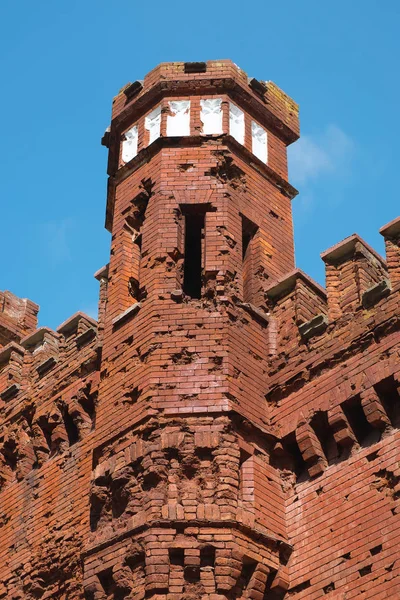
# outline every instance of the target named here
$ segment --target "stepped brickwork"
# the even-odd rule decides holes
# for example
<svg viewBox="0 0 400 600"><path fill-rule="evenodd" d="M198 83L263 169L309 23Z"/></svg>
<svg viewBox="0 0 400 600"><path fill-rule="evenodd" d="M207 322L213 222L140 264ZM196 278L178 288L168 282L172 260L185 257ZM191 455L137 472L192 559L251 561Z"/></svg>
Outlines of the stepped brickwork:
<svg viewBox="0 0 400 600"><path fill-rule="evenodd" d="M162 63L142 80L129 84L114 98L111 123L102 140L109 150L106 225L112 236L109 264L96 273L100 288L98 322L79 312L55 330L37 326L37 304L0 292L0 599L173 600L335 600L400 598L400 218L380 229L386 244L386 261L355 234L325 252L326 290L295 267L291 203L297 192L288 182L286 148L299 137L298 106L273 83L251 79L229 60L200 63Z"/></svg>

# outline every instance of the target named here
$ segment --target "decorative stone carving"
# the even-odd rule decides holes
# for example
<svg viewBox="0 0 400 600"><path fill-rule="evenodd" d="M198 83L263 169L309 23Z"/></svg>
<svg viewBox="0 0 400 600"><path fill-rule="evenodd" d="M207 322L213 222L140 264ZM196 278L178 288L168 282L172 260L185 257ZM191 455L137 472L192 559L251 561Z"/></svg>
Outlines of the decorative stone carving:
<svg viewBox="0 0 400 600"><path fill-rule="evenodd" d="M265 130L255 122L253 120L252 123L251 129L252 135L252 150L253 154L263 162L266 163L268 162L267 133Z"/></svg>
<svg viewBox="0 0 400 600"><path fill-rule="evenodd" d="M145 121L145 128L149 133L148 146L153 142L160 137L161 119L161 106L158 106L146 116Z"/></svg>
<svg viewBox="0 0 400 600"><path fill-rule="evenodd" d="M122 143L122 159L124 163L126 163L133 159L137 155L138 147L138 126L136 125L129 130L124 134L124 139Z"/></svg>
<svg viewBox="0 0 400 600"><path fill-rule="evenodd" d="M240 144L244 145L245 135L245 127L244 112L235 105L230 102L229 111L229 129L230 135L236 139Z"/></svg>
<svg viewBox="0 0 400 600"><path fill-rule="evenodd" d="M169 104L170 113L167 117L167 136L190 136L190 101L170 101Z"/></svg>
<svg viewBox="0 0 400 600"><path fill-rule="evenodd" d="M222 100L219 98L214 98L212 99L204 99L200 101L201 111L200 117L203 124L203 134L223 134L222 121L223 116L222 107Z"/></svg>

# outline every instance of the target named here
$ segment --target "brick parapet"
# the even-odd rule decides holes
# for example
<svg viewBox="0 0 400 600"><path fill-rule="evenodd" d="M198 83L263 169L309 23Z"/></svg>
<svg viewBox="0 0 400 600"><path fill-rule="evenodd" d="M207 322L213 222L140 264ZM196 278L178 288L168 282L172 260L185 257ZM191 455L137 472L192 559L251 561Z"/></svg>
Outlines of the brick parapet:
<svg viewBox="0 0 400 600"><path fill-rule="evenodd" d="M381 227L380 232L385 239L386 255L387 265L393 287L398 287L400 284L400 217Z"/></svg>
<svg viewBox="0 0 400 600"><path fill-rule="evenodd" d="M21 299L8 291L0 292L0 348L11 341L17 341L22 337L33 331L37 326L37 315L39 308L37 304L27 299Z"/></svg>

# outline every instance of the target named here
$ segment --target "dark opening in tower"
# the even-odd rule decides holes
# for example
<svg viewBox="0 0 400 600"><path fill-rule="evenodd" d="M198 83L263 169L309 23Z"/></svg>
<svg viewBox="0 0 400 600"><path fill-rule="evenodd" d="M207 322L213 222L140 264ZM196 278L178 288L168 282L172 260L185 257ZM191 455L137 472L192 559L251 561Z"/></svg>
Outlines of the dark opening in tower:
<svg viewBox="0 0 400 600"><path fill-rule="evenodd" d="M243 287L243 298L245 302L252 302L254 297L255 289L254 291L255 283L254 279L255 275L255 268L254 245L253 240L258 228L254 223L242 215L242 265Z"/></svg>
<svg viewBox="0 0 400 600"><path fill-rule="evenodd" d="M183 290L186 295L192 298L200 298L202 289L203 255L204 224L205 220L204 215L204 211L199 212L192 212L185 215L185 240Z"/></svg>

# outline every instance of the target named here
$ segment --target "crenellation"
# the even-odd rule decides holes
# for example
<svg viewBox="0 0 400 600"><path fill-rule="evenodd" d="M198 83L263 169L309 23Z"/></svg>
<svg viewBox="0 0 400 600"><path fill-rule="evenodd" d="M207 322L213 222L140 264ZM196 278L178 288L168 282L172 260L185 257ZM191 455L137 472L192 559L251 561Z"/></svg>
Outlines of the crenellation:
<svg viewBox="0 0 400 600"><path fill-rule="evenodd" d="M97 322L96 320L81 312L77 312L59 326L57 328L57 333L62 334L67 340L70 336L74 335L78 336L90 328L97 328Z"/></svg>
<svg viewBox="0 0 400 600"><path fill-rule="evenodd" d="M21 299L8 291L0 292L0 346L6 346L9 342L14 341L18 342L20 338L27 334L36 328L37 324L37 314L39 309L38 305L27 299Z"/></svg>
<svg viewBox="0 0 400 600"><path fill-rule="evenodd" d="M277 281L266 290L266 294L268 306L275 320L277 331L277 353L283 352L287 353L291 345L296 345L324 332L327 325L327 303L325 290L312 280L300 270L296 269L287 276Z"/></svg>
<svg viewBox="0 0 400 600"><path fill-rule="evenodd" d="M358 236L355 234L320 255L326 265L326 276L329 314L330 320L336 320L347 313L351 313L361 306L364 294L375 285L379 284L388 278L387 268L384 260Z"/></svg>
<svg viewBox="0 0 400 600"><path fill-rule="evenodd" d="M22 377L23 360L24 352L24 348L15 342L11 342L1 349L0 356L0 396L3 402L7 402L17 394L20 388Z"/></svg>
<svg viewBox="0 0 400 600"><path fill-rule="evenodd" d="M48 328L43 327L36 330L31 334L22 339L20 343L23 348L32 356L29 362L29 371L31 374L35 368L39 378L41 377L56 365L59 360L59 335L55 332ZM35 376L32 375L33 382L35 382ZM26 377L29 375L26 373Z"/></svg>
<svg viewBox="0 0 400 600"><path fill-rule="evenodd" d="M392 285L394 287L398 285L400 281L400 216L381 228L379 231L385 240L386 258L388 270Z"/></svg>

